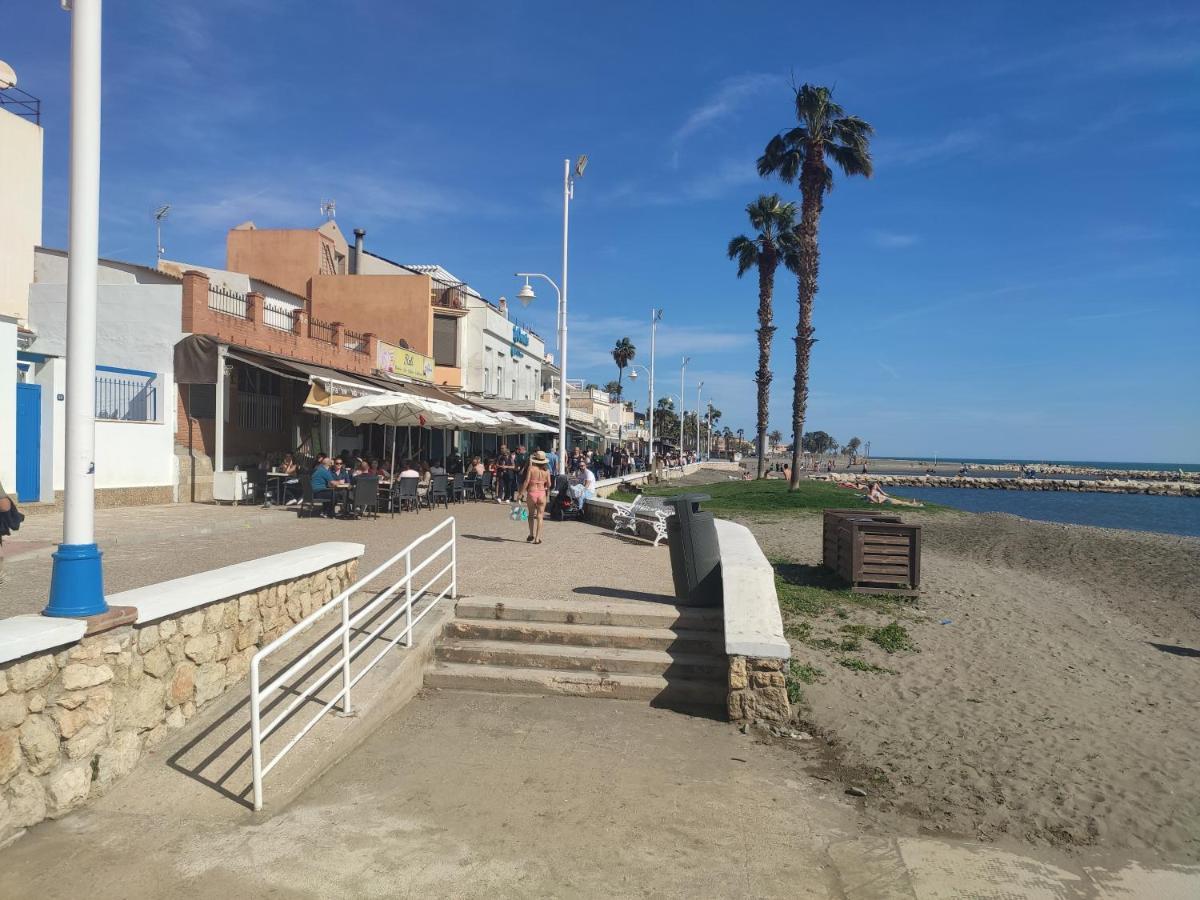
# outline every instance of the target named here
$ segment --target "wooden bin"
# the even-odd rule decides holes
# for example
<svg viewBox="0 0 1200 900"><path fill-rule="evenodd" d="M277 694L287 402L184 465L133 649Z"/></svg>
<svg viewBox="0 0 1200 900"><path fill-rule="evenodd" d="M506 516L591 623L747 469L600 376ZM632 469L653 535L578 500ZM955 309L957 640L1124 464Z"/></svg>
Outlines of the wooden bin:
<svg viewBox="0 0 1200 900"><path fill-rule="evenodd" d="M823 563L849 584L853 592L915 596L919 594L921 525L905 525L898 516L874 513L870 511L837 509L824 511Z"/></svg>

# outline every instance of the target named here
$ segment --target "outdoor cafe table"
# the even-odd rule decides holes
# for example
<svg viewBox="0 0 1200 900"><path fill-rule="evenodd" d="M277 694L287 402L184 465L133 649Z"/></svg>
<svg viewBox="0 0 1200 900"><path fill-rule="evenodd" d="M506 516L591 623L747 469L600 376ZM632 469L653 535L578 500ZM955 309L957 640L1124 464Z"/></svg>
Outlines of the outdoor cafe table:
<svg viewBox="0 0 1200 900"><path fill-rule="evenodd" d="M290 476L287 472L274 471L270 471L265 474L268 481L273 481L275 484L274 492L276 497L276 504L281 506L284 502L284 487L288 478L297 476Z"/></svg>

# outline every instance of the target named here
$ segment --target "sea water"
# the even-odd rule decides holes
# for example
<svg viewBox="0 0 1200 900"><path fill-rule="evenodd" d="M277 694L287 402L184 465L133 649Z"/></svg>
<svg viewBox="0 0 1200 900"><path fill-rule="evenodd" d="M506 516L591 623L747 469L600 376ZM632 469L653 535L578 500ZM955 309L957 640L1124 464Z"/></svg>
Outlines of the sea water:
<svg viewBox="0 0 1200 900"><path fill-rule="evenodd" d="M972 488L936 488L889 486L885 490L896 495L944 505L971 512L1001 512L1041 521L1155 532L1200 537L1200 498L1091 492L993 490Z"/></svg>
<svg viewBox="0 0 1200 900"><path fill-rule="evenodd" d="M935 460L942 464L957 464L961 463L985 466L1008 465L1016 464L1025 465L1045 465L1114 470L1177 472L1181 470L1185 472L1200 472L1200 463L1164 463L1118 462L1064 460L1041 460L1006 458L981 458L939 457ZM880 453L879 459L891 459L915 462L934 462L936 457L920 457L890 456Z"/></svg>

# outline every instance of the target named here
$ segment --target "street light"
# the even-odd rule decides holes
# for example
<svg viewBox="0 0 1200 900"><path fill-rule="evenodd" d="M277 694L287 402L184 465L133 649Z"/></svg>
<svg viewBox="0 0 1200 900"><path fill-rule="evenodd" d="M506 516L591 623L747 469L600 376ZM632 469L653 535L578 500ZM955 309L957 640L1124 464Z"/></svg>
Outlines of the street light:
<svg viewBox="0 0 1200 900"><path fill-rule="evenodd" d="M648 469L652 471L655 453L654 448L654 397L656 328L658 323L663 319L664 310L656 307L652 310L651 323L651 339L650 366L648 371L642 366L634 366L630 378L636 380L636 370L640 368L648 373L648 408L649 430L649 450L647 460Z"/></svg>
<svg viewBox="0 0 1200 900"><path fill-rule="evenodd" d="M685 405L683 400L684 392L684 378L687 365L690 361L690 357L685 356L682 358L681 373L681 391L679 397L681 406L679 415L680 421L680 451L682 456L685 447L683 425L685 410Z"/></svg>
<svg viewBox="0 0 1200 900"><path fill-rule="evenodd" d="M697 400L695 418L696 416L696 447L697 461L699 461L701 453L700 436L700 419L699 414L701 407L701 393L704 383L702 380L697 384Z"/></svg>
<svg viewBox="0 0 1200 900"><path fill-rule="evenodd" d="M563 460L567 451L566 436L567 410L567 315L568 283L568 239L569 205L573 197L574 177L582 177L588 161L587 155L581 155L575 163L573 178L570 159L564 160L563 206L562 289L548 276L541 273L516 273L517 277L523 277L527 280L518 292L517 297L526 306L536 297L528 279L534 277L542 278L554 286L558 300L557 314L560 376L559 397L559 440L558 451Z"/></svg>
<svg viewBox="0 0 1200 900"><path fill-rule="evenodd" d="M66 370L66 442L64 462L64 539L54 554L50 595L43 615L85 617L106 613L101 556L94 537L95 443L95 362L100 170L102 0L72 0L71 10L71 83L69 187Z"/></svg>

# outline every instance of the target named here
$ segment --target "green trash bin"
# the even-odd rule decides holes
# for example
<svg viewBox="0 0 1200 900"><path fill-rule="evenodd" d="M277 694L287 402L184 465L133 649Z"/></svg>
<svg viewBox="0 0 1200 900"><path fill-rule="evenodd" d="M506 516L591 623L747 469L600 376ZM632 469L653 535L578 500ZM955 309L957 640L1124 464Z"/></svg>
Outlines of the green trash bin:
<svg viewBox="0 0 1200 900"><path fill-rule="evenodd" d="M664 499L665 503L675 508L675 514L667 519L668 543L671 559L675 595L680 605L716 607L722 604L722 590L719 549L713 514L700 508L700 504L711 496L703 494L685 494Z"/></svg>

